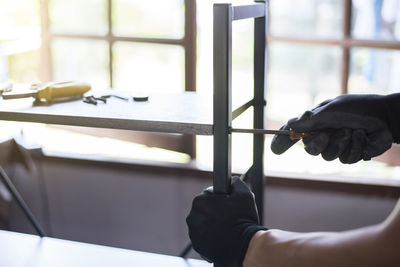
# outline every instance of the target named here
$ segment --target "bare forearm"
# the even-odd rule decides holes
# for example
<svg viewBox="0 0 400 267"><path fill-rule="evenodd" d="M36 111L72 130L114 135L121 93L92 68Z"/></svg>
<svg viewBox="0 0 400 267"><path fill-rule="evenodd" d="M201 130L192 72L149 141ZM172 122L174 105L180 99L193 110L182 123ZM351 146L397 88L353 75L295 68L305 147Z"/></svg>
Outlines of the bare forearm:
<svg viewBox="0 0 400 267"><path fill-rule="evenodd" d="M317 233L298 237L299 243L293 243L298 247L291 263L295 266L341 266L389 266L399 266L399 258L396 252L394 255L394 248L389 247L382 233L383 229L380 225L376 225L354 230L336 233Z"/></svg>
<svg viewBox="0 0 400 267"><path fill-rule="evenodd" d="M322 266L326 267L347 266L362 266L366 267L371 266L400 266L400 258L398 255L398 243L388 242L384 234L382 234L383 228L381 225L377 225L355 230L337 233L309 233L305 234L276 230L272 230L258 233L251 242L245 259L243 263L244 267L266 266L287 267L305 267Z"/></svg>

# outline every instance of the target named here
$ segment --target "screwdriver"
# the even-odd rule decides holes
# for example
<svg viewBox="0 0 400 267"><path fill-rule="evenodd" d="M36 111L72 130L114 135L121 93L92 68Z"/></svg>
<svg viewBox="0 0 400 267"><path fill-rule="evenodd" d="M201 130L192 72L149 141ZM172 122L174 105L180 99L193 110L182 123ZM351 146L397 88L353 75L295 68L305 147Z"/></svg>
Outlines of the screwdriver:
<svg viewBox="0 0 400 267"><path fill-rule="evenodd" d="M83 94L91 89L91 87L89 84L80 82L72 82L67 82L49 83L42 85L32 85L31 90L23 92L17 93L12 92L10 93L3 93L2 95L3 99L13 99L20 98L33 97L37 100L50 102L56 99L72 97L83 96Z"/></svg>
<svg viewBox="0 0 400 267"><path fill-rule="evenodd" d="M276 135L277 134L284 135L288 135L291 140L298 140L311 135L311 133L309 132L299 132L292 130L276 130L256 129L245 129L233 128L232 127L231 132L244 133L267 134L272 134Z"/></svg>

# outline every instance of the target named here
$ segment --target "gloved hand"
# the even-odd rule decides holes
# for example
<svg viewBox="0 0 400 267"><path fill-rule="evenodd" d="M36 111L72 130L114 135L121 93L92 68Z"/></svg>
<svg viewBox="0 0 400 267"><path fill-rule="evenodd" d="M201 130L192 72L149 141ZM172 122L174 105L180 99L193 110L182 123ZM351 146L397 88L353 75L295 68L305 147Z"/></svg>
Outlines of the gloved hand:
<svg viewBox="0 0 400 267"><path fill-rule="evenodd" d="M192 208L186 220L189 230L189 235L194 249L207 260L226 266L241 266L247 250L250 241L252 237L257 231L267 229L259 225L259 221L258 214L253 194L245 183L237 177L232 177L231 190L230 194L214 194L211 187L205 190L199 195L195 197L192 204Z"/></svg>
<svg viewBox="0 0 400 267"><path fill-rule="evenodd" d="M322 103L310 111L307 111L299 117L290 120L280 129L287 130L291 129L300 132L311 132L310 136L303 138L305 149L309 154L316 155L321 154L325 160L333 160L339 157L341 163L354 163L362 159L369 160L373 157L378 156L390 148L393 142L400 143L400 94L386 95L388 96L374 95L342 95L332 100L328 100ZM274 136L271 146L271 150L276 154L281 154L291 147L298 140L290 140L288 136Z"/></svg>

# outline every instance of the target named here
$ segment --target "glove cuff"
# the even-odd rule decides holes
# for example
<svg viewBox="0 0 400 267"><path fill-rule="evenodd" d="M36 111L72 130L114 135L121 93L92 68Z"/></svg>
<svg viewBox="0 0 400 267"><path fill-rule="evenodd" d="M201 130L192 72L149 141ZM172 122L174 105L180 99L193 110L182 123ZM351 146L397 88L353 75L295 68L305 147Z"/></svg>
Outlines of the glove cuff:
<svg viewBox="0 0 400 267"><path fill-rule="evenodd" d="M394 142L395 143L399 144L400 142L400 93L395 93L397 94L393 94L385 96L385 101L387 113L387 120L388 126L392 134Z"/></svg>
<svg viewBox="0 0 400 267"><path fill-rule="evenodd" d="M269 229L265 227L258 225L252 225L248 227L247 227L245 231L243 232L241 240L241 245L238 257L238 261L237 265L238 267L242 267L242 264L246 254L250 241L256 232L261 231L265 231Z"/></svg>

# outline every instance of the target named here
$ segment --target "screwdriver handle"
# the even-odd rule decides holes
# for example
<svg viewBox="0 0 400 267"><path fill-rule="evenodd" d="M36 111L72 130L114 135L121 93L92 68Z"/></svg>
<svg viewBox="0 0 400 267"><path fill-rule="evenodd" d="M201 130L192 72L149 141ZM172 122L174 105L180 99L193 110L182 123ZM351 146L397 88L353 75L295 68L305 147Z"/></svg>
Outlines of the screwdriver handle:
<svg viewBox="0 0 400 267"><path fill-rule="evenodd" d="M298 140L311 135L311 133L309 132L299 132L292 130L290 130L289 134L289 138L292 140Z"/></svg>
<svg viewBox="0 0 400 267"><path fill-rule="evenodd" d="M64 82L60 83L54 83L46 85L45 87L38 90L38 94L37 98L40 99L44 99L47 101L51 101L57 98L71 97L76 96L80 96L82 95L91 89L91 87L89 84L80 82Z"/></svg>

